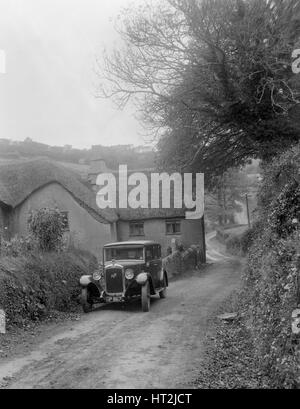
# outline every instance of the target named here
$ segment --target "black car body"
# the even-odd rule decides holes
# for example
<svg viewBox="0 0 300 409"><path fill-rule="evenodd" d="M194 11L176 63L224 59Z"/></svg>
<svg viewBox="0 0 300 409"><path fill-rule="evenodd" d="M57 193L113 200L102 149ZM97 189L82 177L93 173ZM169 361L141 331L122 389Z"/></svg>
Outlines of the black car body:
<svg viewBox="0 0 300 409"><path fill-rule="evenodd" d="M120 302L124 302L136 297L141 297L142 307L143 312L149 311L150 305L150 295L159 294L161 298L166 298L166 289L168 285L168 279L167 272L162 268L161 247L159 243L152 241L131 241L125 242L110 243L104 246L103 251L103 260L99 269L93 275L81 277L80 282L82 288L81 303L85 312L90 311L94 303Z"/></svg>

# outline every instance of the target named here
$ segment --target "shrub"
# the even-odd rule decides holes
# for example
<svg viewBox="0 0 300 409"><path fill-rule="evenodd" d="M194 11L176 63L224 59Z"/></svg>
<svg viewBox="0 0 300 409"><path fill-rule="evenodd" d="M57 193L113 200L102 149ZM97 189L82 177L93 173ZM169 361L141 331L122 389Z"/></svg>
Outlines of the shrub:
<svg viewBox="0 0 300 409"><path fill-rule="evenodd" d="M53 253L38 253L11 258L12 257L3 257L0 261L0 306L5 310L8 320L8 325L21 325L27 320L40 320L47 316L52 310L65 311L72 311L77 305L77 299L80 292L79 279L82 274L90 274L97 266L97 261L95 257L88 253L77 249L76 252L56 253L54 258Z"/></svg>
<svg viewBox="0 0 300 409"><path fill-rule="evenodd" d="M247 254L253 243L254 239L254 229L253 227L244 233L243 233L240 239L240 249L242 254L245 255Z"/></svg>
<svg viewBox="0 0 300 409"><path fill-rule="evenodd" d="M18 257L22 255L26 255L28 252L32 252L37 250L38 248L38 243L34 238L32 235L29 235L25 237L15 237L8 241L2 240L1 239L0 246L0 255L3 257Z"/></svg>
<svg viewBox="0 0 300 409"><path fill-rule="evenodd" d="M240 250L242 255L247 255L247 254L257 238L261 230L261 223L258 221L253 224L251 228L245 231L240 237Z"/></svg>
<svg viewBox="0 0 300 409"><path fill-rule="evenodd" d="M65 223L63 214L57 209L44 208L32 212L29 216L28 221L29 229L33 236L38 240L39 246L42 251L55 251L59 250L62 246L65 227Z"/></svg>
<svg viewBox="0 0 300 409"><path fill-rule="evenodd" d="M247 272L248 288L251 287L251 317L253 324L254 345L256 346L256 355L262 369L268 376L273 387L300 387L300 379L297 380L299 364L298 347L295 343L291 331L291 316L299 301L299 273L300 269L299 256L299 244L300 236L298 231L287 239L276 240L269 236L269 230L253 245L249 256Z"/></svg>
<svg viewBox="0 0 300 409"><path fill-rule="evenodd" d="M253 226L242 233L234 233L234 229L228 233L228 232L220 230L217 236L219 241L225 244L227 251L232 254L242 256L246 256L258 233L260 228L260 223L256 222Z"/></svg>
<svg viewBox="0 0 300 409"><path fill-rule="evenodd" d="M299 177L300 159L300 145L298 145L264 168L264 179L259 195L259 221L253 230L248 232L244 239L245 248L250 248L245 275L245 285L247 289L249 308L249 318L252 323L252 332L254 339L256 358L261 369L269 379L271 387L298 388L300 384L299 370L300 358L299 340L295 339L291 330L291 319L292 311L296 309L300 302L299 296L300 270L300 189Z"/></svg>
<svg viewBox="0 0 300 409"><path fill-rule="evenodd" d="M203 256L199 247L194 245L193 245L186 250L184 250L183 246L179 245L177 249L174 253L169 254L168 256L163 259L163 268L165 268L169 276L169 277L178 276L184 273L188 270L197 268L197 267L202 261Z"/></svg>
<svg viewBox="0 0 300 409"><path fill-rule="evenodd" d="M226 249L232 254L237 255L241 255L241 238L240 236L232 235L234 236L230 236L226 241Z"/></svg>

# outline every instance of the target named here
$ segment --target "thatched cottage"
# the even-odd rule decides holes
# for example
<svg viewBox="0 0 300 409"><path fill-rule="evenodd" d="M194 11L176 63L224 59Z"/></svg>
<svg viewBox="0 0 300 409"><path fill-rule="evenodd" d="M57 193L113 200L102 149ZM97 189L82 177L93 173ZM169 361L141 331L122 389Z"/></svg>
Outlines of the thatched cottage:
<svg viewBox="0 0 300 409"><path fill-rule="evenodd" d="M136 240L153 240L161 243L163 255L167 255L167 248L171 246L172 240L175 239L186 247L193 245L197 245L201 248L201 253L205 255L205 235L204 218L197 220L186 220L185 215L186 209L173 208L171 199L171 209L165 209L162 208L158 209L129 209L117 209L118 216L117 227L117 236L119 241ZM96 158L92 161L89 176L89 180L95 193L100 189L96 184L97 176L101 173L105 173L109 172L114 174L118 185L118 172L109 170L107 167L103 158ZM153 169L144 169L142 170L128 170L128 176L136 172L141 172L148 177L149 185L150 181L151 173L156 171ZM160 203L162 194L160 190Z"/></svg>
<svg viewBox="0 0 300 409"><path fill-rule="evenodd" d="M98 255L104 244L116 238L116 222L119 216L112 210L101 210L97 207L94 194L91 189L78 179L77 175L62 166L56 165L48 161L33 160L22 162L16 162L0 166L0 230L7 239L16 235L26 235L28 216L31 210L47 207L57 208L65 213L66 225L66 234L73 245L90 251Z"/></svg>
<svg viewBox="0 0 300 409"><path fill-rule="evenodd" d="M199 245L204 255L205 251L204 224L203 219L197 220L185 220L185 209L112 209L100 210L96 204L95 185L95 176L101 172L108 171L103 160L92 162L92 172L88 181L82 181L79 176L63 166L44 160L30 160L22 162L16 162L0 166L0 232L8 238L18 235L26 235L28 216L31 210L47 207L57 208L65 213L66 223L66 235L74 246L89 250L98 256L104 244L113 241L142 240L154 240L161 243L164 256L165 255L174 238L187 247L192 244Z"/></svg>

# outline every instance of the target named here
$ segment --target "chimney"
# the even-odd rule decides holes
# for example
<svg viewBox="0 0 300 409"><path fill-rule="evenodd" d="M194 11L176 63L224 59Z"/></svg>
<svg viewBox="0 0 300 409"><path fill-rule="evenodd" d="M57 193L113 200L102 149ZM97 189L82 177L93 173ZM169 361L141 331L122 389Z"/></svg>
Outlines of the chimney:
<svg viewBox="0 0 300 409"><path fill-rule="evenodd" d="M90 166L88 175L88 179L91 184L93 188L93 190L96 190L97 186L96 185L96 180L98 175L102 173L108 172L108 168L107 168L105 160L101 158L95 158L90 161Z"/></svg>
<svg viewBox="0 0 300 409"><path fill-rule="evenodd" d="M97 159L92 159L90 163L90 167L89 174L91 174L93 175L107 172L108 169L107 168L105 160L101 158L95 158Z"/></svg>

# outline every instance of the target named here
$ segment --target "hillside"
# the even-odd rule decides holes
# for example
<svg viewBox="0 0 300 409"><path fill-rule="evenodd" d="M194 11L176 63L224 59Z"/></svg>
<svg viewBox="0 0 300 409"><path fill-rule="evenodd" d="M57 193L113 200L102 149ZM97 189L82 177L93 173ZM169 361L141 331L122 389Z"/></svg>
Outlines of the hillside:
<svg viewBox="0 0 300 409"><path fill-rule="evenodd" d="M101 158L105 159L107 166L112 169L117 169L119 164L129 164L132 169L150 168L154 167L155 161L155 153L152 147L143 146L123 145L110 146L94 145L89 149L76 149L69 145L61 146L52 146L36 142L28 138L23 141L14 141L2 138L0 141L0 161L8 161L29 159L38 158L45 158L62 163L69 167L73 170L84 174L91 160L97 158Z"/></svg>

